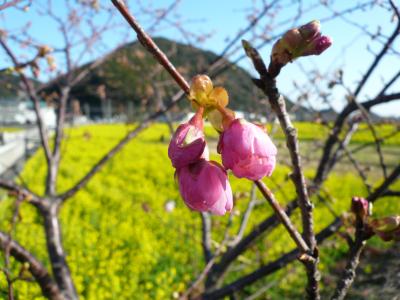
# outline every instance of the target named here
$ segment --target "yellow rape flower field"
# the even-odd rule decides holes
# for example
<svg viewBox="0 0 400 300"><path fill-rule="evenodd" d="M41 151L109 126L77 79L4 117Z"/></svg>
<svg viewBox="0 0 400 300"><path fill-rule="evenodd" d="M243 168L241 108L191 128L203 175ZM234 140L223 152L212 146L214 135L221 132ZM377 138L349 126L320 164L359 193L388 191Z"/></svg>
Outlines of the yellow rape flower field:
<svg viewBox="0 0 400 300"><path fill-rule="evenodd" d="M167 155L169 132L166 124L155 124L143 132L119 153L93 178L85 189L79 192L61 208L64 244L74 280L82 299L100 300L105 299L172 299L185 289L204 267L201 245L201 220L199 214L188 210L181 199L174 178L174 172ZM59 192L65 191L81 178L100 157L116 144L133 125L91 125L67 129L62 152L63 157L58 184ZM347 212L352 195L365 196L368 192L352 168L337 168L324 185L325 191L331 193L328 204L314 197L316 231L322 229L334 219L333 213ZM273 260L295 246L285 231L279 227L263 237L239 258L240 268L233 269L226 279L227 283L255 269L260 265ZM49 267L41 218L30 205L22 204L15 234L16 239ZM254 289L267 282L275 282L271 289L270 297L286 295L286 299L297 299L303 291L305 276L296 276L303 271L301 264L296 262L284 269L262 280L250 288ZM276 139L281 146L276 170L271 177L264 180L267 185L276 192L276 197L283 205L293 198L294 188L288 179L289 169L284 164L286 152L282 148L281 133L277 132ZM45 174L45 164L42 152L38 151L27 163L21 176L26 184L37 193L42 194ZM232 225L228 231L233 235L238 229L239 222L249 200L250 181L230 177L236 200ZM347 250L343 240L336 235L327 241L322 258L321 270L326 269ZM296 124L302 139L301 149L307 150L307 141L326 136L326 128L310 123ZM43 299L37 283L18 281L14 285L17 299ZM396 213L400 210L400 202L394 198L386 197L378 201L373 209L376 215ZM5 195L1 195L0 210L1 230L9 230L13 202ZM267 203L263 202L253 210L247 232L256 224L273 213ZM213 238L216 246L222 240L228 217L213 217ZM399 136L388 139L387 150L393 152L393 165L398 159ZM356 143L371 143L371 135L362 128L353 138ZM307 175L312 178L316 162L307 162ZM382 125L382 136L394 129L392 125ZM16 275L21 269L21 265L12 260L13 271ZM373 238L370 242L378 247L390 247ZM174 201L176 206L172 211L165 209L168 201ZM0 281L3 290L7 285L3 274ZM296 212L292 218L299 227L299 217ZM392 188L397 191L400 186L398 181ZM284 188L280 191L276 191L279 185ZM388 161L389 170L392 162ZM372 185L379 185L379 180Z"/></svg>

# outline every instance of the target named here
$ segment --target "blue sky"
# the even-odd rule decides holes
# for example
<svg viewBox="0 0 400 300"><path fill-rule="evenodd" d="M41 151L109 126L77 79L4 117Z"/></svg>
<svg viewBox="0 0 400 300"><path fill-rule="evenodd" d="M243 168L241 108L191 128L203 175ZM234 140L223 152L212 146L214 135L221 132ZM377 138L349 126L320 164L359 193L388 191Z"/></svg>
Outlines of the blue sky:
<svg viewBox="0 0 400 300"><path fill-rule="evenodd" d="M373 41L351 22L358 24L368 31L375 33L380 25L383 36L389 36L395 27L395 23L391 18L392 14L384 0L383 7L376 7L365 6L363 10L344 15L345 19L341 18L331 18L335 11L341 11L369 1L360 1L326 0L331 4L330 9L316 4L321 1L302 1L304 12L294 25L300 25L314 19L322 19L322 33L333 37L334 45L321 56L303 58L286 67L278 78L278 84L284 94L295 99L311 81L310 102L313 107L321 108L326 106L315 92L317 89L326 90L327 82L326 74L339 69L343 70L345 84L351 91L372 62L375 53L379 52L382 46L379 42ZM203 43L193 42L195 46L218 53L224 48L228 40L248 24L247 17L254 7L260 8L263 1L259 0L246 1L210 0L195 1L191 0L181 0L176 9L169 19L174 21L179 20L187 31L199 34L212 34ZM58 46L63 42L55 23L39 14L35 5L27 12L13 9L9 9L0 15L0 28L20 28L28 22L32 24L28 31L41 42ZM260 27L254 32L246 35L245 39L250 39L255 35L267 34L274 35L287 29L289 25L286 21L296 15L298 11L297 1L285 0L278 5L278 13L274 16L265 15L260 22ZM391 54L382 61L377 71L373 73L358 101L369 99L377 94L383 82L400 70L399 54ZM97 48L87 60L103 54L117 46L123 40L132 41L135 35L124 26L118 26L105 36L105 44ZM165 8L171 4L172 0L158 0L151 1L141 0L142 8L135 1L129 1L130 9L147 29L154 21L142 12L143 8ZM166 37L184 42L185 39L179 31L167 22L161 22L153 35ZM345 88L335 87L327 100L338 111L345 103ZM383 115L400 115L400 100L377 108L373 111ZM53 9L60 17L65 17L63 1L53 1ZM238 63L250 72L254 71L246 58ZM99 27L105 20L105 15L98 15L92 19ZM268 45L260 51L267 61L272 45ZM315 79L309 71L315 68L319 68L321 75L319 79ZM389 92L400 91L400 81L394 84ZM1 67L8 63L3 54L0 58ZM244 53L240 50L229 59L233 60ZM397 39L393 48L400 52L400 43ZM273 33L268 30L268 26L276 27ZM58 64L62 66L64 61L58 60ZM101 3L108 4L107 0L102 0ZM116 17L115 22L121 21ZM20 54L25 53L24 48ZM48 75L44 74L43 79Z"/></svg>

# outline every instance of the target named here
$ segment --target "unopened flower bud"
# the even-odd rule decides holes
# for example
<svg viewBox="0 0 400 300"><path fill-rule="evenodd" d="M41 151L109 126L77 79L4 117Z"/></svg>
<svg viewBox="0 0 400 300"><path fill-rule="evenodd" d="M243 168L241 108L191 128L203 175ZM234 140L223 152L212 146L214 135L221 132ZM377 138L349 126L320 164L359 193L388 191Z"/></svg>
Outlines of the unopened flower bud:
<svg viewBox="0 0 400 300"><path fill-rule="evenodd" d="M169 145L168 151L168 155L171 160L172 164L175 168L180 168L188 165L195 162L201 158L208 159L208 151L204 135L203 128L202 110L199 110L193 117L189 122L180 125L177 129L173 136Z"/></svg>
<svg viewBox="0 0 400 300"><path fill-rule="evenodd" d="M192 80L190 88L190 93L189 97L193 100L194 100L200 105L205 106L208 102L209 95L212 91L213 89L213 84L210 78L206 75L196 75Z"/></svg>
<svg viewBox="0 0 400 300"><path fill-rule="evenodd" d="M391 217L386 217L379 219L375 219L369 224L375 229L373 230L384 232L389 232L394 230L400 226L400 216L389 216Z"/></svg>
<svg viewBox="0 0 400 300"><path fill-rule="evenodd" d="M192 83L190 89L189 97L193 102L193 107L198 108L199 106L204 107L208 109L212 109L218 106L222 108L226 107L229 101L229 97L227 92L225 88L221 87L213 87L213 84L210 78L206 75L197 75L192 79Z"/></svg>
<svg viewBox="0 0 400 300"><path fill-rule="evenodd" d="M288 31L274 44L271 55L271 60L269 70L273 72L275 77L279 73L280 69L289 62L291 62L298 57L312 55L319 55L331 45L332 41L329 37L320 35L320 22L316 20L303 25L299 28L295 28Z"/></svg>
<svg viewBox="0 0 400 300"><path fill-rule="evenodd" d="M217 162L202 160L177 170L177 174L180 193L186 205L193 210L204 212L209 211L214 214L223 215L227 212L231 211L233 206L233 200L232 191L225 171Z"/></svg>
<svg viewBox="0 0 400 300"><path fill-rule="evenodd" d="M275 168L277 149L267 134L264 128L248 122L243 119L235 119L230 125L220 136L218 147L218 151L222 156L222 161L225 168L231 169L234 175L239 178L247 178L251 180L258 180L266 176L270 176Z"/></svg>
<svg viewBox="0 0 400 300"><path fill-rule="evenodd" d="M351 206L351 210L354 214L362 219L366 217L371 215L372 211L372 203L371 203L367 200L365 198L359 197L353 197L352 200Z"/></svg>
<svg viewBox="0 0 400 300"><path fill-rule="evenodd" d="M318 55L320 54L332 45L332 40L330 37L326 36L319 36L314 39L308 44L306 49L305 50L302 54L302 56L314 55Z"/></svg>
<svg viewBox="0 0 400 300"><path fill-rule="evenodd" d="M42 45L44 46L40 46L38 50L38 55L39 57L43 57L45 56L53 50L53 49L46 45Z"/></svg>
<svg viewBox="0 0 400 300"><path fill-rule="evenodd" d="M304 25L299 28L299 31L303 39L307 40L311 40L316 37L320 34L320 24L319 20L314 20Z"/></svg>
<svg viewBox="0 0 400 300"><path fill-rule="evenodd" d="M281 41L285 47L285 49L292 53L296 50L295 49L299 47L303 41L303 38L298 29L294 28L296 29L292 29L286 32L282 38Z"/></svg>
<svg viewBox="0 0 400 300"><path fill-rule="evenodd" d="M372 229L381 239L385 241L398 240L400 237L400 216L389 216L391 217L386 217L379 219L375 219L369 222L369 225Z"/></svg>

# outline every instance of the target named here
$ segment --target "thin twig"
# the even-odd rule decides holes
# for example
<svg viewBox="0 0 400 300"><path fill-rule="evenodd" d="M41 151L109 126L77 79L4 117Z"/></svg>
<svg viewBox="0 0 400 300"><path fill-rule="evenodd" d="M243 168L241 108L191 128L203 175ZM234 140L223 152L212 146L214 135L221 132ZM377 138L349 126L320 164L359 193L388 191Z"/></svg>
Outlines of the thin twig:
<svg viewBox="0 0 400 300"><path fill-rule="evenodd" d="M0 5L0 11L10 7L16 6L18 3L22 1L23 0L10 0L10 1L3 3L5 4Z"/></svg>
<svg viewBox="0 0 400 300"><path fill-rule="evenodd" d="M9 244L10 250L10 254L18 261L22 263L29 263L29 270L36 280L40 287L44 296L50 299L55 300L65 300L63 296L62 296L58 287L49 273L46 269L34 256L6 234L0 231L0 247L4 249L7 244Z"/></svg>
<svg viewBox="0 0 400 300"><path fill-rule="evenodd" d="M209 213L205 212L201 212L200 215L201 215L202 225L202 244L204 256L204 261L205 259L206 264L210 261L213 256L211 246L211 217Z"/></svg>
<svg viewBox="0 0 400 300"><path fill-rule="evenodd" d="M249 220L253 209L256 205L258 201L256 197L256 186L257 185L253 184L252 185L250 193L250 198L246 209L241 220L238 232L237 233L233 240L229 242L229 246L232 247L236 245L242 238L246 229Z"/></svg>
<svg viewBox="0 0 400 300"><path fill-rule="evenodd" d="M44 150L46 159L49 165L52 158L50 147L48 141L48 133L47 128L44 122L40 107L40 101L34 90L32 82L26 77L22 70L18 72L18 73L25 87L26 92L33 103L40 135L41 143ZM18 60L0 35L0 44L3 48L12 61L15 67L19 65Z"/></svg>
<svg viewBox="0 0 400 300"><path fill-rule="evenodd" d="M20 196L26 198L24 199L37 207L41 207L39 206L42 205L42 199L27 188L16 184L15 182L5 180L0 178L0 188L7 190Z"/></svg>
<svg viewBox="0 0 400 300"><path fill-rule="evenodd" d="M134 17L130 14L123 1L119 0L112 0L112 2L117 9L118 9L125 19L131 26L137 34L138 39L147 50L152 53L155 58L170 74L186 94L190 94L189 93L190 86L179 72L175 68L164 53L162 52L151 38L143 29Z"/></svg>
<svg viewBox="0 0 400 300"><path fill-rule="evenodd" d="M276 81L270 74L257 50L252 47L249 43L243 40L243 45L247 55L248 55L260 76L260 79L253 79L254 83L263 91L268 98L272 108L277 116L279 120L281 127L285 134L287 147L289 151L293 169L291 176L293 182L295 186L302 218L303 230L303 237L310 251L308 255L314 258L313 260L305 260L304 263L306 267L308 278L307 292L310 299L319 299L318 283L319 279L319 275L317 270L318 258L318 252L316 248L315 234L313 227L313 218L312 213L313 207L310 201L304 174L302 168L297 135L297 131L293 125L286 110L286 105L276 86Z"/></svg>
<svg viewBox="0 0 400 300"><path fill-rule="evenodd" d="M359 226L356 226L356 233L355 240L352 244L350 249L349 254L348 260L345 268L337 284L337 288L335 290L334 294L331 299L334 300L343 300L348 293L349 289L353 282L356 274L355 272L357 267L359 263L360 256L365 246L366 242L368 238L365 234L363 228Z"/></svg>
<svg viewBox="0 0 400 300"><path fill-rule="evenodd" d="M262 181L258 180L255 183L265 198L269 203L290 235L302 253L303 254L308 254L310 250L308 246L300 234L294 226L285 212L280 206L276 200L273 194L265 185Z"/></svg>
<svg viewBox="0 0 400 300"><path fill-rule="evenodd" d="M204 294L202 299L206 300L211 299L221 299L226 296L233 294L236 291L238 291L260 279L281 269L288 264L296 260L299 254L299 249L296 248L291 251L284 254L276 260L268 264L249 274L244 276L233 282L223 287ZM387 178L383 181L381 185L372 192L366 199L370 202L374 202L384 195L389 186L395 182L400 175L400 165L398 165ZM316 239L319 244L338 231L338 230L343 224L341 217L338 217L316 235Z"/></svg>

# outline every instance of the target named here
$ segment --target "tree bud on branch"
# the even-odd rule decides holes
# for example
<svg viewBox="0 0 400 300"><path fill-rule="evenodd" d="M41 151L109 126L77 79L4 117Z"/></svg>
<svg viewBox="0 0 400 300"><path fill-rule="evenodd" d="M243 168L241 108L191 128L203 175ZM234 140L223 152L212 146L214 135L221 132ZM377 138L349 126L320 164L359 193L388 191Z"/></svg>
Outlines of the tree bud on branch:
<svg viewBox="0 0 400 300"><path fill-rule="evenodd" d="M351 210L355 215L361 219L363 219L371 215L372 213L372 203L371 203L367 200L365 198L359 197L353 197L352 200L351 206Z"/></svg>
<svg viewBox="0 0 400 300"><path fill-rule="evenodd" d="M315 55L319 55L329 47L332 43L332 39L327 36L322 36L320 30L320 21L315 20L297 28L295 28L288 31L274 44L271 55L271 60L269 70L272 74L275 77L283 66L297 58L302 56Z"/></svg>
<svg viewBox="0 0 400 300"><path fill-rule="evenodd" d="M374 233L378 236L384 241L391 241L393 240L400 241L400 216L388 216L390 217L386 217L378 219L374 219L369 222L369 226L371 227Z"/></svg>

